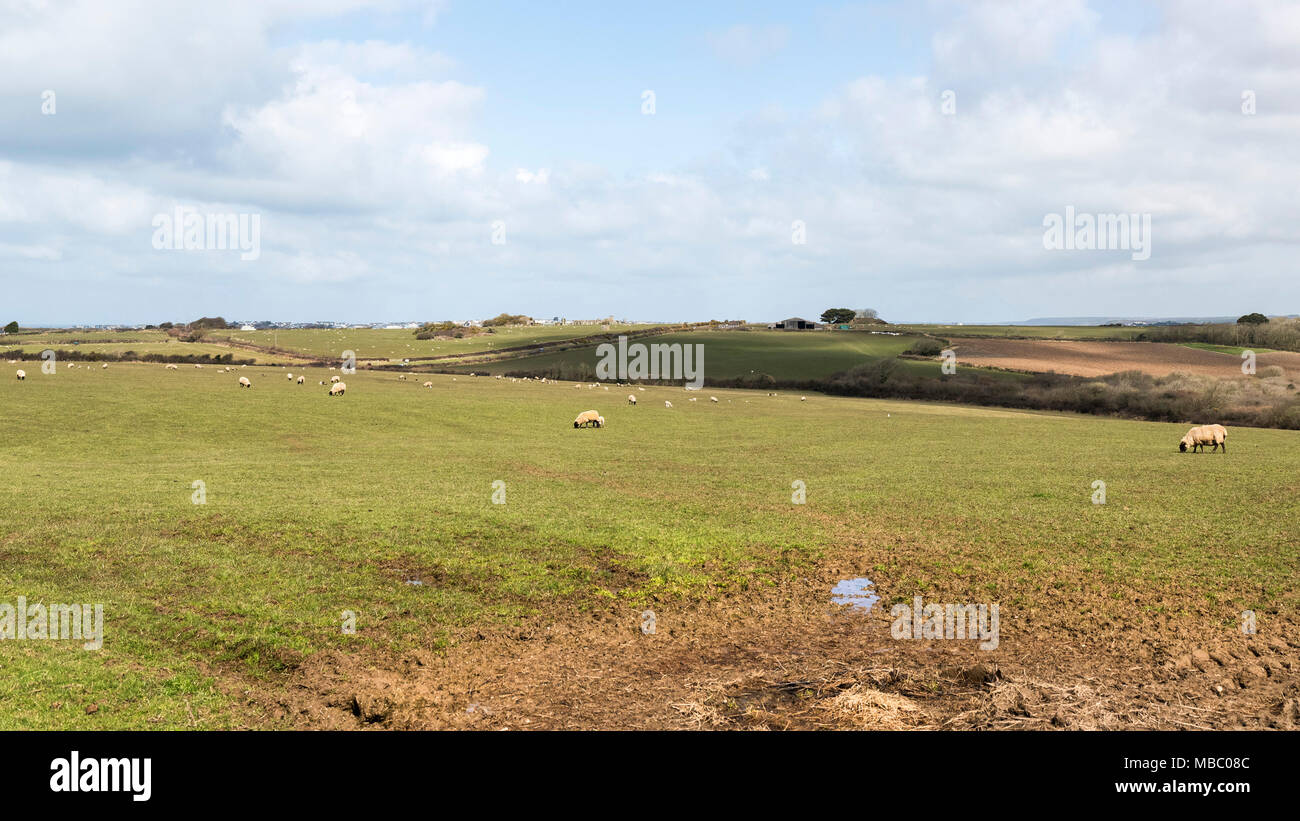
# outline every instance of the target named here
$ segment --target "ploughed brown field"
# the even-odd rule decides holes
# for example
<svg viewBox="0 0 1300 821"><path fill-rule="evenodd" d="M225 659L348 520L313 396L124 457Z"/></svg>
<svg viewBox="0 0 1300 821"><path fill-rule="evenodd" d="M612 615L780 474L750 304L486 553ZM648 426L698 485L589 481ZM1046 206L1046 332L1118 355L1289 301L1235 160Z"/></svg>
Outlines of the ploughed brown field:
<svg viewBox="0 0 1300 821"><path fill-rule="evenodd" d="M1241 358L1235 355L1165 343L1067 341L979 338L953 338L950 343L960 363L1033 372L1052 372L1087 377L1095 377L1124 371L1137 370L1153 376L1164 376L1176 372L1219 377L1241 376ZM1300 353L1272 352L1257 354L1257 370L1273 365L1282 367L1289 375L1300 372Z"/></svg>

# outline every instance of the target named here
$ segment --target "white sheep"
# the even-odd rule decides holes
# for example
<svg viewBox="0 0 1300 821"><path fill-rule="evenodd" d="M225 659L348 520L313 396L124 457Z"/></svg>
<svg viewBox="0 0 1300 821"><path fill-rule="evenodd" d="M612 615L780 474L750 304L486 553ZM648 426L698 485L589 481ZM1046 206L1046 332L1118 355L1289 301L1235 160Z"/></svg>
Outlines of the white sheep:
<svg viewBox="0 0 1300 821"><path fill-rule="evenodd" d="M805 396L801 396L800 401L802 402L806 401L807 397Z"/></svg>
<svg viewBox="0 0 1300 821"><path fill-rule="evenodd" d="M109 367L107 363L103 363L101 367L103 368L101 369L106 369Z"/></svg>
<svg viewBox="0 0 1300 821"><path fill-rule="evenodd" d="M288 373L287 375L287 379L291 381L294 379L294 375L292 373Z"/></svg>
<svg viewBox="0 0 1300 821"><path fill-rule="evenodd" d="M574 428L589 426L600 426L602 418L596 410L589 410L581 413L576 417L573 423Z"/></svg>
<svg viewBox="0 0 1300 821"><path fill-rule="evenodd" d="M194 368L195 367L197 369L202 369L203 367L203 365L199 364L195 364Z"/></svg>
<svg viewBox="0 0 1300 821"><path fill-rule="evenodd" d="M239 377L239 384L241 388L248 387L246 388L251 388L251 384L250 380L246 377Z"/></svg>
<svg viewBox="0 0 1300 821"><path fill-rule="evenodd" d="M298 385L302 385L305 381L305 377L303 375L299 375L296 381Z"/></svg>
<svg viewBox="0 0 1300 821"><path fill-rule="evenodd" d="M17 380L22 381L26 379L26 374L24 370L20 369L16 371L16 376Z"/></svg>
<svg viewBox="0 0 1300 821"><path fill-rule="evenodd" d="M688 401L693 402L697 401L697 399L698 398L692 397L688 399Z"/></svg>
<svg viewBox="0 0 1300 821"><path fill-rule="evenodd" d="M422 387L426 388L430 388L434 387L432 381L427 381L423 383Z"/></svg>
<svg viewBox="0 0 1300 821"><path fill-rule="evenodd" d="M709 401L713 403L717 403L720 401L714 396L709 396Z"/></svg>
<svg viewBox="0 0 1300 821"><path fill-rule="evenodd" d="M627 398L630 405L636 405L637 401L635 395L629 394Z"/></svg>
<svg viewBox="0 0 1300 821"><path fill-rule="evenodd" d="M664 404L666 408L671 409L673 406L671 402L666 400Z"/></svg>
<svg viewBox="0 0 1300 821"><path fill-rule="evenodd" d="M336 375L332 377L331 378L331 383L336 383L340 382L340 377Z"/></svg>
<svg viewBox="0 0 1300 821"><path fill-rule="evenodd" d="M1213 445L1213 451L1218 451L1221 446L1226 454L1226 428L1218 424L1212 424L1203 426L1194 427L1180 440L1179 451L1186 452L1190 446L1193 453L1199 448L1203 451L1205 445Z"/></svg>
<svg viewBox="0 0 1300 821"><path fill-rule="evenodd" d="M344 394L346 390L346 385L342 382L335 382L330 385L329 396L340 396Z"/></svg>

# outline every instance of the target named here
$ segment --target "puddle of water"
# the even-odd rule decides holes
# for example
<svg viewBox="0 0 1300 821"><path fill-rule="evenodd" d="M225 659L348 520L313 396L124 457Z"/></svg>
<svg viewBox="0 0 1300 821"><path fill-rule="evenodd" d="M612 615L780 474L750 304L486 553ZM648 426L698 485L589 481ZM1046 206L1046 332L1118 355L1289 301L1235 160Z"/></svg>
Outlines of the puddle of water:
<svg viewBox="0 0 1300 821"><path fill-rule="evenodd" d="M855 609L868 611L881 599L874 591L874 585L870 579L863 577L840 581L831 591L833 603L850 605Z"/></svg>

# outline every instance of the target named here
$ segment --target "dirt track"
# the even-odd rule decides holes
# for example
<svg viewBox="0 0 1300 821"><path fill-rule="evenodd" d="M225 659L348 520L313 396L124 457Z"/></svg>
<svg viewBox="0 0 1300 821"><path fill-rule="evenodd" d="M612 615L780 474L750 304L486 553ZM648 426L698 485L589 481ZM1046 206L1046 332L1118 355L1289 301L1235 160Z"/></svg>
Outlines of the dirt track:
<svg viewBox="0 0 1300 821"><path fill-rule="evenodd" d="M1229 378L1241 376L1242 359L1234 355L1164 343L1067 341L971 338L955 338L950 341L960 363L1034 372L1052 372L1089 377L1101 376L1122 371L1138 370L1156 377L1176 372ZM1257 370L1273 365L1281 366L1290 376L1300 375L1300 353L1279 352L1257 354Z"/></svg>

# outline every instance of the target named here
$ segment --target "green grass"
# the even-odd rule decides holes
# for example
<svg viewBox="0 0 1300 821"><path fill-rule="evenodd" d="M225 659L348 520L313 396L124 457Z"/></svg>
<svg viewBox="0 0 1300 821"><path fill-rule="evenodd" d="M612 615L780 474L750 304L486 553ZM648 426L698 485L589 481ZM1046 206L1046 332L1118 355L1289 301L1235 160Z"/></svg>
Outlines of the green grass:
<svg viewBox="0 0 1300 821"><path fill-rule="evenodd" d="M1242 353L1248 350L1252 351L1258 354L1279 352L1272 349L1262 348L1253 348L1205 343L1194 343L1180 343L1185 347L1193 348L1215 352L1229 354L1240 357Z"/></svg>
<svg viewBox="0 0 1300 821"><path fill-rule="evenodd" d="M97 653L65 641L0 641L0 729L229 727L248 720L241 687L274 683L304 655L331 648L387 654L448 645L468 626L516 622L526 614L556 615L612 596L632 607L775 584L825 558L864 557L845 573L870 575L886 598L922 592L956 601L1001 601L1007 632L1025 612L1045 622L1102 619L1136 625L1157 611L1220 625L1248 607L1262 613L1290 612L1300 542L1300 433L1234 428L1229 456L1177 454L1183 426L916 403L710 390L722 403L689 402L681 389L648 388L632 408L618 390L435 375L433 390L377 372L346 376L348 395L330 399L318 384L330 371L310 368L307 386L291 385L280 368L166 371L161 365L116 365L105 371L75 371L0 380L0 601L102 602L107 636ZM572 416L591 407L607 416L604 430L573 430ZM1095 478L1108 482L1108 505L1089 503ZM1081 611L1070 596L1100 590L1107 594ZM358 634L340 632L343 610L357 612ZM791 505L791 482L807 484L807 505ZM506 482L507 505L490 503L495 480ZM632 586L613 585L610 568L629 572ZM206 484L206 505L192 504L195 480ZM252 378L253 390L235 387L239 374Z"/></svg>
<svg viewBox="0 0 1300 821"><path fill-rule="evenodd" d="M985 337L1099 341L1114 340L1125 341L1133 339L1150 329L1141 327L1060 326L941 325L924 324L891 326L893 330L930 334L944 338Z"/></svg>
<svg viewBox="0 0 1300 821"><path fill-rule="evenodd" d="M209 336L265 347L273 347L323 358L341 358L344 351L352 350L359 359L413 359L448 355L489 352L496 349L525 345L550 343L604 332L601 325L559 325L497 328L492 334L484 333L462 339L417 340L413 329L302 329L246 331L231 330L213 331ZM648 327L614 324L609 327L612 332Z"/></svg>
<svg viewBox="0 0 1300 821"><path fill-rule="evenodd" d="M290 360L260 351L204 342L190 343L175 340L134 342L88 343L75 346L52 338L40 344L0 345L0 351L20 350L29 355L37 355L48 349L78 353L84 355L106 355L117 357L130 353L136 355L128 359L153 354L172 356L201 356L206 354L213 356L233 356L235 360L251 360L260 364L271 364Z"/></svg>
<svg viewBox="0 0 1300 821"><path fill-rule="evenodd" d="M719 379L744 377L754 373L766 373L779 380L796 380L822 378L878 358L897 356L917 341L917 337L885 335L854 331L820 332L760 331L698 331L666 334L636 341L642 344L703 344L705 377ZM587 366L593 375L598 361L596 346L543 355L519 357L496 362L467 366L466 370L496 374L515 371L540 370L562 366L577 367ZM905 365L910 368L924 367L928 364L918 362Z"/></svg>

